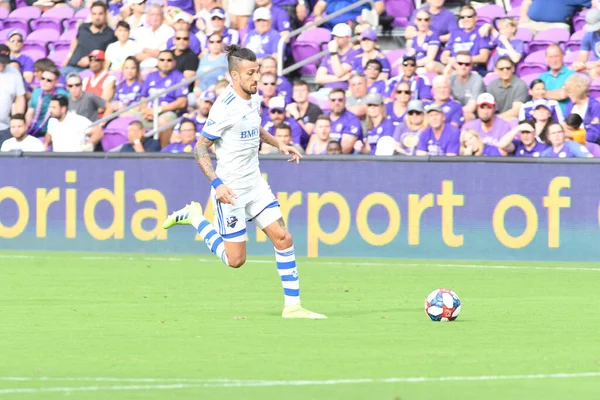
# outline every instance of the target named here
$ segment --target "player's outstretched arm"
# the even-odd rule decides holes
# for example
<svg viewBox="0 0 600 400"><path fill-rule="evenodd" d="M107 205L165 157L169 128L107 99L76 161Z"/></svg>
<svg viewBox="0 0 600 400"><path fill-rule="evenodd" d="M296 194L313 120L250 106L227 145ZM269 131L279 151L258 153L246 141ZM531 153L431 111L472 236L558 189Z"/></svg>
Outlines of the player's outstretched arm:
<svg viewBox="0 0 600 400"><path fill-rule="evenodd" d="M273 136L261 126L260 131L260 137L261 141L266 143L279 149L281 153L286 154L291 154L292 158L287 161L294 162L299 163L300 159L302 156L296 148L281 143Z"/></svg>
<svg viewBox="0 0 600 400"><path fill-rule="evenodd" d="M211 183L211 184L215 189L215 194L218 201L227 204L234 204L234 199L237 197L232 190L225 185L223 183L218 177L214 169L212 161L209 154L209 149L215 141L202 136L195 146L194 152L195 158L199 167Z"/></svg>

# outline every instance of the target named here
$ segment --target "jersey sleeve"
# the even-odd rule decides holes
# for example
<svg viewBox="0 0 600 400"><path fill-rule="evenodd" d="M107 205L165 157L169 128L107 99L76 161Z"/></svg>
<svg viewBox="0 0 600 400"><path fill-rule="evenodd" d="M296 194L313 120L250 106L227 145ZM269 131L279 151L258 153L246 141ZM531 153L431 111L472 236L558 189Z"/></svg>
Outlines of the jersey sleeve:
<svg viewBox="0 0 600 400"><path fill-rule="evenodd" d="M580 50L585 51L592 51L593 46L592 39L593 32L587 32L583 37L581 41L581 45Z"/></svg>
<svg viewBox="0 0 600 400"><path fill-rule="evenodd" d="M566 143L570 148L570 149L575 156L576 157L584 158L589 156L590 154L589 150L583 145L571 141Z"/></svg>
<svg viewBox="0 0 600 400"><path fill-rule="evenodd" d="M222 138L223 133L233 125L232 117L228 115L225 103L218 101L211 109L207 120L204 126L201 135L211 140L216 140Z"/></svg>

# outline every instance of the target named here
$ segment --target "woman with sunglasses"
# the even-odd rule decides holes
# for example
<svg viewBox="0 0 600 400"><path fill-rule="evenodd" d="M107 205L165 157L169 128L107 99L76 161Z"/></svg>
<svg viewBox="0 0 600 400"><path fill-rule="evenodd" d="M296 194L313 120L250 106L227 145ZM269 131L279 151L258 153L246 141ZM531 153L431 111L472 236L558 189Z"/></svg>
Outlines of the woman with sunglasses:
<svg viewBox="0 0 600 400"><path fill-rule="evenodd" d="M406 155L414 155L419 139L420 134L427 126L425 119L424 108L423 102L420 100L411 100L408 104L406 117L404 119L395 129L393 137L397 143L395 152Z"/></svg>
<svg viewBox="0 0 600 400"><path fill-rule="evenodd" d="M412 43L412 47L408 50L407 54L411 55L415 55L418 67L423 67L428 72L441 73L443 68L439 60L440 41L438 35L430 29L431 21L431 15L426 10L422 9L416 13L415 20L417 28L417 33Z"/></svg>
<svg viewBox="0 0 600 400"><path fill-rule="evenodd" d="M199 67L197 71L199 74L221 66L222 68L204 75L198 80L197 85L200 89L202 91L208 90L215 85L218 80L227 75L227 62L226 55L223 51L223 45L222 36L217 33L213 33L208 38L208 52L201 58Z"/></svg>
<svg viewBox="0 0 600 400"><path fill-rule="evenodd" d="M489 145L484 143L481 137L475 129L464 129L460 136L460 150L459 154L463 156L506 156L507 154L505 151L493 145Z"/></svg>
<svg viewBox="0 0 600 400"><path fill-rule="evenodd" d="M141 96L141 86L140 67L139 63L133 55L125 59L122 71L123 75L123 79L117 86L113 102L111 102L111 107L113 111L118 111L140 100Z"/></svg>
<svg viewBox="0 0 600 400"><path fill-rule="evenodd" d="M395 129L392 120L387 117L383 98L380 94L372 93L365 96L365 104L367 104L366 127L367 131L367 135L364 141L357 140L354 147L355 151L364 154L368 154L375 155L378 141L383 137L393 135Z"/></svg>
<svg viewBox="0 0 600 400"><path fill-rule="evenodd" d="M551 147L547 148L542 154L542 157L555 158L593 158L593 156L585 146L573 141L567 141L564 129L562 125L554 122L550 124L548 131L548 141Z"/></svg>
<svg viewBox="0 0 600 400"><path fill-rule="evenodd" d="M389 116L395 126L399 126L398 125L405 120L408 104L411 99L411 88L408 82L400 81L396 87L394 94L394 101L387 103L385 107L387 115Z"/></svg>
<svg viewBox="0 0 600 400"><path fill-rule="evenodd" d="M546 97L546 92L545 83L540 79L534 79L529 86L529 93L532 99L523 104L520 109L518 118L519 120L532 119L533 117L534 104L540 100L544 100L550 108L552 112L552 120L556 122L563 123L564 121L564 117L560 106L556 100L548 100Z"/></svg>
<svg viewBox="0 0 600 400"><path fill-rule="evenodd" d="M377 35L372 29L367 29L361 33L360 37L361 39L360 45L363 53L357 55L354 60L352 66L353 71L364 73L368 60L376 59L380 61L382 65L382 70L377 80L387 81L390 71L390 65L389 61L383 53L377 48Z"/></svg>
<svg viewBox="0 0 600 400"><path fill-rule="evenodd" d="M528 119L523 121L517 126L503 136L497 144L497 147L511 155L518 157L540 157L544 151L548 148L548 145L537 139L535 125L535 121L531 119Z"/></svg>

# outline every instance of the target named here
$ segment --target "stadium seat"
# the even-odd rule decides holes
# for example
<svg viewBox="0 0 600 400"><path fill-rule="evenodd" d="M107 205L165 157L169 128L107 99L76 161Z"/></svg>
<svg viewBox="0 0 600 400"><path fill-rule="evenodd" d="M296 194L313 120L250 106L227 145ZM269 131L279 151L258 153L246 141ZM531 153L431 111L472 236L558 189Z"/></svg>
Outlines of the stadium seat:
<svg viewBox="0 0 600 400"><path fill-rule="evenodd" d="M488 4L477 9L477 24L479 25L487 23L491 24L495 27L495 22L496 20L505 16L505 12L504 8L494 4Z"/></svg>
<svg viewBox="0 0 600 400"><path fill-rule="evenodd" d="M590 83L589 92L589 96L593 98L600 98L600 78L596 78Z"/></svg>
<svg viewBox="0 0 600 400"><path fill-rule="evenodd" d="M54 43L52 47L53 47L55 51L69 50L70 48L71 43L76 36L77 34L77 30L75 29L70 29L61 34L59 38Z"/></svg>
<svg viewBox="0 0 600 400"><path fill-rule="evenodd" d="M589 142L586 142L586 147L594 157L600 157L600 147L598 144Z"/></svg>
<svg viewBox="0 0 600 400"><path fill-rule="evenodd" d="M104 151L109 151L114 148L118 146L122 145L128 142L127 133L127 128L130 123L139 119L129 116L123 116L115 119L108 123L108 124L104 130L104 136L101 141Z"/></svg>
<svg viewBox="0 0 600 400"><path fill-rule="evenodd" d="M523 76L531 74L541 74L547 71L548 67L545 58L545 52L546 51L542 50L529 54L522 63L517 66L517 76Z"/></svg>
<svg viewBox="0 0 600 400"><path fill-rule="evenodd" d="M533 39L533 34L529 29L525 28L518 28L515 37L517 39L519 39L527 43L530 43Z"/></svg>
<svg viewBox="0 0 600 400"><path fill-rule="evenodd" d="M5 19L8 18L9 14L9 10L8 9L4 7L0 7L0 30L4 29L3 28L3 24Z"/></svg>
<svg viewBox="0 0 600 400"><path fill-rule="evenodd" d="M4 29L0 31L0 43L4 43L6 42L8 38L8 34L14 30L11 28L7 28L9 29Z"/></svg>
<svg viewBox="0 0 600 400"><path fill-rule="evenodd" d="M500 77L499 76L499 75L495 73L488 73L483 79L483 81L486 87L494 80Z"/></svg>
<svg viewBox="0 0 600 400"><path fill-rule="evenodd" d="M585 30L582 30L575 32L566 43L566 49L569 51L576 51L580 49L582 39L586 32Z"/></svg>
<svg viewBox="0 0 600 400"><path fill-rule="evenodd" d="M331 39L331 33L329 30L322 28L312 28L300 34L295 42L292 43L292 54L295 60L303 60L316 54L321 51L321 44L329 42ZM318 64L318 60L305 66L300 70L304 74L309 74L314 75L316 72Z"/></svg>
<svg viewBox="0 0 600 400"><path fill-rule="evenodd" d="M17 9L10 13L10 15L3 22L3 29L19 29L27 34L31 31L30 25L30 21L39 18L41 14L41 10L36 7L28 6L21 8Z"/></svg>
<svg viewBox="0 0 600 400"><path fill-rule="evenodd" d="M74 10L70 7L54 7L44 12L40 18L33 20L31 25L34 30L46 28L49 29L51 28L57 30L60 34L65 30L64 25L68 20L74 16Z"/></svg>
<svg viewBox="0 0 600 400"><path fill-rule="evenodd" d="M570 65L577 61L577 60L579 56L580 52L579 50L575 51L571 51L566 53L564 58L564 62L566 65Z"/></svg>
<svg viewBox="0 0 600 400"><path fill-rule="evenodd" d="M392 50L384 51L384 54L388 60L391 66L406 53L406 49L396 49ZM398 68L396 67L397 68L392 67L389 76L392 77L397 76L398 72Z"/></svg>
<svg viewBox="0 0 600 400"><path fill-rule="evenodd" d="M521 79L526 83L527 87L529 87L532 81L539 78L539 74L535 73L534 74L530 74L522 76L521 75Z"/></svg>
<svg viewBox="0 0 600 400"><path fill-rule="evenodd" d="M520 18L520 14L521 8L520 6L516 7L513 7L507 14L506 13L507 17L516 18Z"/></svg>
<svg viewBox="0 0 600 400"><path fill-rule="evenodd" d="M415 9L414 4L412 0L385 0L385 7L387 14L394 17L394 21L392 24L393 27L407 27L409 19Z"/></svg>
<svg viewBox="0 0 600 400"><path fill-rule="evenodd" d="M48 53L45 49L41 48L27 48L29 49L24 49L22 50L22 54L26 55L31 58L34 62L38 60L46 57Z"/></svg>
<svg viewBox="0 0 600 400"><path fill-rule="evenodd" d="M55 64L61 66L64 61L67 58L69 51L68 49L61 49L63 50L53 51L50 55L49 53L48 58L52 60Z"/></svg>
<svg viewBox="0 0 600 400"><path fill-rule="evenodd" d="M32 31L28 36L24 42L23 51L35 49L43 50L47 56L49 50L49 45L55 41L59 39L59 33L57 30L50 28L44 28Z"/></svg>
<svg viewBox="0 0 600 400"><path fill-rule="evenodd" d="M573 30L576 32L583 30L585 25L585 17L587 13L587 9L584 9L575 15L572 20Z"/></svg>
<svg viewBox="0 0 600 400"><path fill-rule="evenodd" d="M539 32L529 44L529 52L534 52L544 50L552 44L559 44L568 42L570 34L568 30L560 28L554 28Z"/></svg>
<svg viewBox="0 0 600 400"><path fill-rule="evenodd" d="M77 24L80 22L85 22L88 18L90 13L90 9L86 8L79 10L75 15L66 22L66 29L70 30L71 29L77 29Z"/></svg>

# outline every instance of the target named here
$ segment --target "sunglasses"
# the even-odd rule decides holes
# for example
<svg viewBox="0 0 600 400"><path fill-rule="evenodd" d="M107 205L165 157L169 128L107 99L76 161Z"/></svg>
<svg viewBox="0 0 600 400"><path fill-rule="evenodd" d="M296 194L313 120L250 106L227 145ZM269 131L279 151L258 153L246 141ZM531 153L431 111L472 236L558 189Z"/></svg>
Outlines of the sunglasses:
<svg viewBox="0 0 600 400"><path fill-rule="evenodd" d="M273 114L283 114L283 110L276 109L274 110L270 110L270 113Z"/></svg>
<svg viewBox="0 0 600 400"><path fill-rule="evenodd" d="M95 61L104 61L100 59L95 57L90 57L90 62Z"/></svg>
<svg viewBox="0 0 600 400"><path fill-rule="evenodd" d="M367 104L368 107L378 107L381 105L373 104Z"/></svg>
<svg viewBox="0 0 600 400"><path fill-rule="evenodd" d="M171 62L175 61L173 59L169 59L159 58L159 61L162 62Z"/></svg>
<svg viewBox="0 0 600 400"><path fill-rule="evenodd" d="M222 40L209 40L209 43L213 44L217 44L222 43Z"/></svg>
<svg viewBox="0 0 600 400"><path fill-rule="evenodd" d="M470 19L475 17L475 14L471 14L469 15L463 15L459 16L459 19Z"/></svg>
<svg viewBox="0 0 600 400"><path fill-rule="evenodd" d="M82 85L82 83L79 83L75 84L67 84L67 87L70 88L77 87L81 87Z"/></svg>
<svg viewBox="0 0 600 400"><path fill-rule="evenodd" d="M424 112L414 111L410 111L409 110L408 115L422 115L423 113Z"/></svg>
<svg viewBox="0 0 600 400"><path fill-rule="evenodd" d="M508 71L512 70L513 67L511 66L509 67L498 67L497 69L500 71Z"/></svg>
<svg viewBox="0 0 600 400"><path fill-rule="evenodd" d="M380 71L380 68L379 68L375 66L369 66L365 68L368 70L373 70Z"/></svg>
<svg viewBox="0 0 600 400"><path fill-rule="evenodd" d="M403 65L407 67L415 67L416 65L416 63L410 62L404 62Z"/></svg>
<svg viewBox="0 0 600 400"><path fill-rule="evenodd" d="M520 131L521 134L532 134L536 133L532 130L523 130L525 131Z"/></svg>
<svg viewBox="0 0 600 400"><path fill-rule="evenodd" d="M23 39L10 39L9 42L12 43L23 43Z"/></svg>
<svg viewBox="0 0 600 400"><path fill-rule="evenodd" d="M411 91L409 90L398 90L394 93L399 94L405 94L410 95L411 93Z"/></svg>
<svg viewBox="0 0 600 400"><path fill-rule="evenodd" d="M276 86L276 83L274 82L263 82L263 85L266 86Z"/></svg>
<svg viewBox="0 0 600 400"><path fill-rule="evenodd" d="M460 66L470 66L473 64L470 62L458 62L456 63Z"/></svg>
<svg viewBox="0 0 600 400"><path fill-rule="evenodd" d="M480 105L478 107L482 109L492 109L493 107L489 105L485 104Z"/></svg>
<svg viewBox="0 0 600 400"><path fill-rule="evenodd" d="M45 77L41 77L42 78L39 80L44 81L51 83L54 82L54 79L49 78Z"/></svg>
<svg viewBox="0 0 600 400"><path fill-rule="evenodd" d="M329 100L332 102L344 102L344 98L330 98Z"/></svg>
<svg viewBox="0 0 600 400"><path fill-rule="evenodd" d="M425 22L430 20L430 18L417 18L417 21L420 21Z"/></svg>
<svg viewBox="0 0 600 400"><path fill-rule="evenodd" d="M175 40L189 41L189 37L176 37Z"/></svg>

